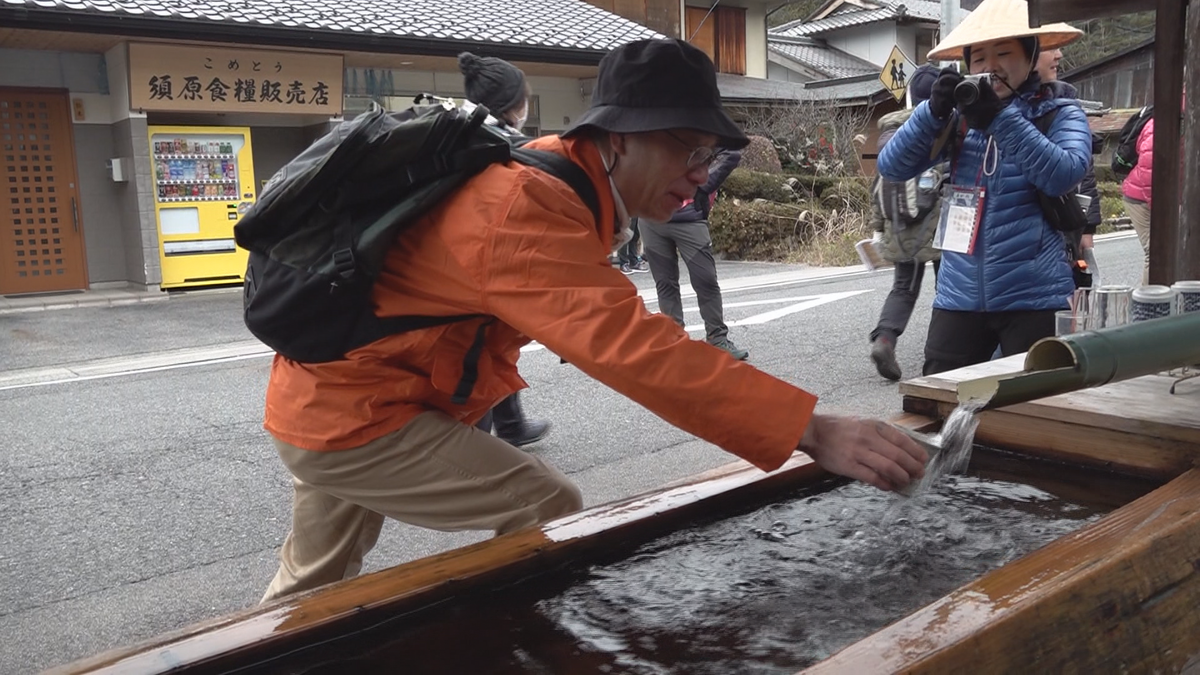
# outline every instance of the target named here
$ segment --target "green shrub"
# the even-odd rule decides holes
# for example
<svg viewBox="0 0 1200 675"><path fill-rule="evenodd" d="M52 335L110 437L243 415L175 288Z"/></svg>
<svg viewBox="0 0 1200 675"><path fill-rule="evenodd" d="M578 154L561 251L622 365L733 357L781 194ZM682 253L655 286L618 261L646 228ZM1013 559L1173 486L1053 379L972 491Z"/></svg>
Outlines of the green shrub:
<svg viewBox="0 0 1200 675"><path fill-rule="evenodd" d="M800 205L765 202L756 202L727 199L719 207L713 209L710 219L710 229L713 250L727 258L744 260L785 261L805 237L805 222L801 217L805 211Z"/></svg>
<svg viewBox="0 0 1200 675"><path fill-rule="evenodd" d="M779 174L783 171L779 157L775 147L771 140L762 136L750 136L750 144L743 150L739 168L772 174Z"/></svg>
<svg viewBox="0 0 1200 675"><path fill-rule="evenodd" d="M1113 218L1125 217L1126 213L1123 199L1117 197L1101 196L1101 215L1103 222Z"/></svg>
<svg viewBox="0 0 1200 675"><path fill-rule="evenodd" d="M1121 183L1108 181L1110 182L1098 182L1097 186L1099 194L1103 200L1105 198L1115 198L1119 200L1123 197Z"/></svg>
<svg viewBox="0 0 1200 675"><path fill-rule="evenodd" d="M731 173L721 188L721 193L726 196L749 201L759 199L780 203L794 203L807 198L822 198L830 189L843 185L855 195L862 195L869 188L869 180L862 177L839 177L805 174L774 174L753 170L740 166Z"/></svg>
<svg viewBox="0 0 1200 675"><path fill-rule="evenodd" d="M871 195L870 191L871 179L860 177L847 177L839 179L828 189L821 193L821 205L831 209L846 209L867 212L870 208Z"/></svg>
<svg viewBox="0 0 1200 675"><path fill-rule="evenodd" d="M816 265L848 265L858 260L853 246L855 242L867 235L866 220L861 212L847 209L826 209L809 202L798 204L783 204L764 202L746 202L730 199L711 213L710 226L714 252L731 259L790 262L801 262Z"/></svg>
<svg viewBox="0 0 1200 675"><path fill-rule="evenodd" d="M784 178L791 179L796 179L794 184L798 195L802 197L807 197L818 198L823 196L826 191L838 184L840 179L836 177L824 175L802 174L787 174Z"/></svg>
<svg viewBox="0 0 1200 675"><path fill-rule="evenodd" d="M1094 163L1094 174L1098 183L1116 183L1119 187L1120 180L1113 171L1110 164L1099 162Z"/></svg>
<svg viewBox="0 0 1200 675"><path fill-rule="evenodd" d="M725 198L733 198L749 201L760 199L778 203L788 203L796 201L794 193L785 184L785 177L749 169L739 166L728 177L721 187L720 191Z"/></svg>

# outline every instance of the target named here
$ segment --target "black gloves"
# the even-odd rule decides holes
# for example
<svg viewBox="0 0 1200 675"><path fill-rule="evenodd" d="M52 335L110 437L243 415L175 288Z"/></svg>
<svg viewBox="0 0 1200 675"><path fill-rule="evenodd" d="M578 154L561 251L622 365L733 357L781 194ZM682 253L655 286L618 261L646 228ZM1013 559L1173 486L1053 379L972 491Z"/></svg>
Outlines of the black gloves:
<svg viewBox="0 0 1200 675"><path fill-rule="evenodd" d="M1003 104L990 84L981 83L978 89L979 93L977 100L967 105L960 106L959 109L969 128L985 131L989 128L992 122L1003 107Z"/></svg>
<svg viewBox="0 0 1200 675"><path fill-rule="evenodd" d="M957 85L964 78L952 67L946 67L941 72L932 87L929 102L930 111L938 120L946 120L955 107L954 90Z"/></svg>

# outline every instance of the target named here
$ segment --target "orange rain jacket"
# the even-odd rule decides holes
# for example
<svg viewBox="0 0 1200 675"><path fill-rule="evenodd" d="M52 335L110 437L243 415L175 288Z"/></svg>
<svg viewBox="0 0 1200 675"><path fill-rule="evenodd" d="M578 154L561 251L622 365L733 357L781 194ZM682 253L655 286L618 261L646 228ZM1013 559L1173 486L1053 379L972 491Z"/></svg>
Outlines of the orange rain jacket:
<svg viewBox="0 0 1200 675"><path fill-rule="evenodd" d="M566 361L677 426L767 470L778 468L796 449L813 412L816 397L690 337L668 317L648 312L631 282L608 262L617 218L611 190L597 147L589 140L546 137L529 146L563 154L582 166L592 179L601 198L601 226L570 187L548 174L514 163L489 167L399 236L374 287L376 310L380 316L484 314L499 319L489 327L474 391L464 406L450 402L461 375L463 359L482 318L390 336L353 351L342 361L306 365L276 355L267 392L265 428L279 440L314 452L353 449L399 429L421 412L436 409L472 425L500 400L526 386L516 368L520 347L535 339Z"/></svg>

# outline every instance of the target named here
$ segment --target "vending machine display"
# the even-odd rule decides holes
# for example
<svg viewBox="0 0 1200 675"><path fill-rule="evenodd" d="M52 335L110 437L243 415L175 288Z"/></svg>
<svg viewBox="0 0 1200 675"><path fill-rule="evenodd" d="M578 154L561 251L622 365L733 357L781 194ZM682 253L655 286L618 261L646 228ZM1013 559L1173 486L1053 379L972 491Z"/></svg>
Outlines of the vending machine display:
<svg viewBox="0 0 1200 675"><path fill-rule="evenodd" d="M211 201L238 197L237 160L232 150L233 143L212 141L202 142L192 142L185 138L155 142L154 153L159 202L204 200Z"/></svg>
<svg viewBox="0 0 1200 675"><path fill-rule="evenodd" d="M243 279L248 254L234 244L233 227L256 198L249 128L150 127L150 142L156 190L155 208L159 227L163 288L239 283Z"/></svg>

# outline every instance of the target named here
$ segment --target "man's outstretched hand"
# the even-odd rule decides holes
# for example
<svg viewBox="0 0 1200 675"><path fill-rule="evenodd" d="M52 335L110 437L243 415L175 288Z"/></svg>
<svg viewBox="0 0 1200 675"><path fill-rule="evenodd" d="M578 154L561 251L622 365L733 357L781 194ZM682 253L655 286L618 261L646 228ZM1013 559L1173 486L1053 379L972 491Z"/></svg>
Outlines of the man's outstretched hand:
<svg viewBox="0 0 1200 675"><path fill-rule="evenodd" d="M892 491L902 489L923 476L928 456L924 449L913 439L882 421L830 415L814 415L801 441L799 450L811 456L819 466L830 472L856 479L883 490Z"/></svg>

